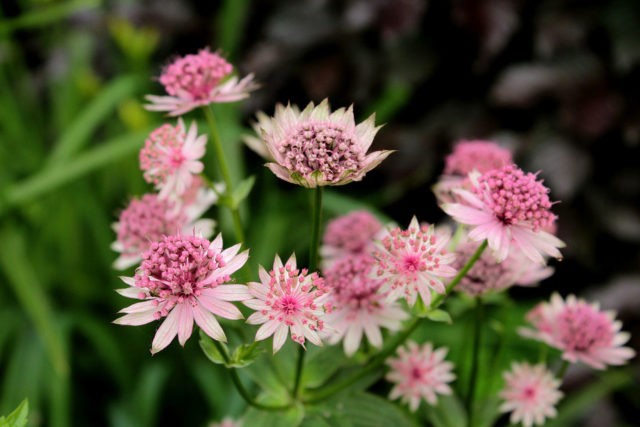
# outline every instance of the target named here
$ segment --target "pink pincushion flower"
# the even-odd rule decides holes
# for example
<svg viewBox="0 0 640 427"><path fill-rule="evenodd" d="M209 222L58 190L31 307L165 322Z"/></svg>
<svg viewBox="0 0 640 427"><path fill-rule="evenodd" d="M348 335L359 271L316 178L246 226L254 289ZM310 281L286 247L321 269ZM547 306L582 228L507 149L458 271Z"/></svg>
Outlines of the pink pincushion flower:
<svg viewBox="0 0 640 427"><path fill-rule="evenodd" d="M397 352L398 358L390 358L385 362L392 368L385 378L395 384L390 393L390 399L397 399L401 397L403 402L408 403L411 410L415 412L418 408L422 399L434 406L437 402L437 394L450 395L452 391L448 384L456 378L452 372L453 364L445 360L448 349L442 348L434 350L431 343L426 343L419 347L415 342L409 341L408 348L400 347Z"/></svg>
<svg viewBox="0 0 640 427"><path fill-rule="evenodd" d="M273 268L269 273L261 266L259 270L259 275L261 282L248 282L249 292L253 298L242 302L247 306L256 310L247 320L248 324L263 325L257 330L255 341L264 340L273 334L273 352L276 353L283 345L290 330L292 340L304 346L306 339L319 346L323 345L318 332L324 330L324 321L323 317L326 311L330 311L330 307L322 304L319 298L327 292L323 279L316 273L308 274L307 269L297 270L295 255L292 255L284 265L277 255L274 261Z"/></svg>
<svg viewBox="0 0 640 427"><path fill-rule="evenodd" d="M564 394L559 391L560 381L554 378L544 365L531 365L527 363L513 363L510 371L504 373L505 386L500 395L505 401L499 409L503 412L511 412L510 420L512 424L519 423L526 427L530 427L535 424L542 425L546 418L556 417L555 406Z"/></svg>
<svg viewBox="0 0 640 427"><path fill-rule="evenodd" d="M145 107L151 111L167 111L171 117L181 115L195 108L213 103L234 102L248 97L250 92L258 88L253 79L253 73L240 80L236 77L230 77L233 67L217 53L212 53L206 48L201 50L196 54L191 54L178 58L164 69L159 79L169 96L161 96L147 95L146 99L152 103Z"/></svg>
<svg viewBox="0 0 640 427"><path fill-rule="evenodd" d="M274 118L263 115L258 116L262 139L270 162L266 164L276 176L288 182L310 188L331 185L343 185L353 181L360 181L367 172L373 169L389 155L392 151L378 151L366 154L379 128L375 126L374 115L356 126L352 108L342 108L332 113L329 108L328 101L324 101L316 107L312 102L300 113L296 107L277 105ZM265 150L259 149L263 154Z"/></svg>
<svg viewBox="0 0 640 427"><path fill-rule="evenodd" d="M606 365L622 365L635 356L635 351L631 348L621 346L629 340L630 336L627 332L619 332L622 326L621 322L615 320L615 313L609 311L601 312L597 303L590 304L572 295L568 296L565 302L559 294L553 293L550 303L542 302L527 315L527 319L535 329L524 328L520 331L522 335L542 341L555 348L561 350L563 359L573 362L581 361L597 369L605 369Z"/></svg>
<svg viewBox="0 0 640 427"><path fill-rule="evenodd" d="M434 193L440 203L452 203L458 201L453 191L455 189L470 189L471 185L468 179L468 174L475 171L480 173L484 173L494 169L498 169L513 162L511 152L507 149L500 147L495 143L490 141L476 140L467 141L463 140L456 144L452 153L447 156L445 160L445 169L437 184L433 188Z"/></svg>
<svg viewBox="0 0 640 427"><path fill-rule="evenodd" d="M329 222L323 237L323 244L320 250L323 260L323 266L326 270L335 261L345 256L360 254L372 249L374 239L383 229L382 224L370 213L366 211L355 211L339 217Z"/></svg>
<svg viewBox="0 0 640 427"><path fill-rule="evenodd" d="M378 243L373 255L377 261L374 271L375 277L386 280L381 290L385 292L390 290L389 295L392 299L404 296L409 304L413 307L419 294L426 305L430 304L432 290L440 294L445 294L445 287L441 279L455 276L456 270L449 265L455 259L455 254L447 252L446 247L449 240L448 234L435 232L434 226L420 225L414 216L407 230L394 228Z"/></svg>
<svg viewBox="0 0 640 427"><path fill-rule="evenodd" d="M380 292L382 280L370 277L376 260L368 253L359 253L346 256L336 261L329 270L324 273L325 284L328 290L326 300L333 307L333 311L326 316L326 323L336 332L329 335L329 340L333 345L344 338L344 351L349 357L359 348L364 332L370 344L377 348L381 347L383 342L380 328L384 327L392 331L396 331L400 329L402 321L409 317L398 304L387 299L385 294Z"/></svg>
<svg viewBox="0 0 640 427"><path fill-rule="evenodd" d="M513 247L533 261L545 265L544 255L562 258L558 248L564 247L564 243L556 237L543 230L548 227L557 219L550 209L552 204L548 196L549 191L541 182L536 180L536 174L525 173L514 165L509 165L499 169L495 169L478 176L470 175L473 185L473 192L461 189L453 190L460 199L460 203L446 203L441 208L460 223L472 226L469 236L472 240L479 241L487 240L498 261L504 261Z"/></svg>
<svg viewBox="0 0 640 427"><path fill-rule="evenodd" d="M148 251L144 253L142 263L134 277L122 277L123 281L131 287L117 291L124 296L144 300L120 311L126 315L116 319L114 323L126 325L142 325L158 319L165 318L155 334L151 350L152 354L157 353L169 345L177 334L181 346L191 336L194 321L210 337L219 341L226 341L226 337L215 315L229 319L239 319L243 317L239 309L229 302L246 300L251 297L245 285L227 284L231 279L230 275L243 266L248 258L248 250L238 254L240 243L223 251L221 234L212 242L196 236L172 235L153 243Z"/></svg>
<svg viewBox="0 0 640 427"><path fill-rule="evenodd" d="M165 124L153 131L145 142L145 146L141 150L139 156L141 169L144 173L144 177L146 181L155 185L156 189L160 190L160 197L163 198L180 196L189 189L195 176L201 173L204 167L200 159L204 156L207 139L206 135L197 136L197 126L194 121L187 132L183 122L180 118L176 126Z"/></svg>
<svg viewBox="0 0 640 427"><path fill-rule="evenodd" d="M141 259L143 253L148 250L153 242L162 240L164 236L179 233L189 234L195 232L207 238L213 234L215 221L208 219L198 219L218 198L212 191L201 188L189 203L182 204L166 199L161 199L155 194L145 194L140 199L134 198L120 214L118 221L112 226L118 237L111 247L121 255L113 263L114 268L122 270L137 264Z"/></svg>

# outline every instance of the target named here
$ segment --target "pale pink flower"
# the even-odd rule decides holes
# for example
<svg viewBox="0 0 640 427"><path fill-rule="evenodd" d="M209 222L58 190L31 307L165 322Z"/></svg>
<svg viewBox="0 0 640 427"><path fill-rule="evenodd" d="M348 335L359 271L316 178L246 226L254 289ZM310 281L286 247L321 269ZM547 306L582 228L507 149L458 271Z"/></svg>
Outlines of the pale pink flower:
<svg viewBox="0 0 640 427"><path fill-rule="evenodd" d="M433 226L420 225L414 216L407 230L396 228L392 229L378 242L373 254L377 261L373 273L377 278L386 280L381 290L385 292L390 291L389 296L392 300L404 295L409 305L414 306L418 293L426 305L431 304L431 290L443 295L446 290L442 280L456 275L456 270L449 265L454 261L455 254L447 252L446 248L449 241L448 233L437 232Z"/></svg>
<svg viewBox="0 0 640 427"><path fill-rule="evenodd" d="M324 329L324 313L331 308L322 304L319 298L326 293L323 279L316 273L308 274L307 269L297 270L295 255L292 255L284 265L279 257L275 257L273 268L269 273L261 265L259 271L260 282L248 282L249 292L253 298L242 302L247 306L256 310L246 321L250 324L261 325L255 336L256 341L264 340L273 334L273 353L277 352L283 345L289 332L292 340L304 347L306 339L321 347L322 343L318 333Z"/></svg>
<svg viewBox="0 0 640 427"><path fill-rule="evenodd" d="M258 116L258 124L263 142L268 152L267 165L276 176L288 182L311 188L330 185L343 185L353 181L360 181L367 172L371 170L386 158L392 151L378 151L366 154L379 128L375 126L375 119L374 115L356 126L352 108L340 108L331 114L327 99L315 107L312 102L300 113L297 107L277 105L274 118L269 118L263 114Z"/></svg>
<svg viewBox="0 0 640 427"><path fill-rule="evenodd" d="M622 365L635 356L635 351L628 347L622 347L630 338L629 333L620 331L622 325L620 321L615 320L615 313L611 311L600 311L598 303L590 304L572 295L567 296L566 301L558 294L554 292L549 303L544 302L539 304L527 314L527 319L535 329L524 328L519 331L522 335L542 341L562 351L562 358L573 363L581 361L597 369L605 369L607 365Z"/></svg>
<svg viewBox="0 0 640 427"><path fill-rule="evenodd" d="M434 350L431 343L426 343L419 347L414 341L408 341L408 348L400 347L397 351L398 358L390 358L385 362L392 368L385 378L395 384L390 393L390 399L394 400L401 397L403 402L409 404L411 411L415 412L418 408L422 399L431 405L437 405L437 394L450 395L452 391L448 384L456 378L452 372L453 364L444 360L449 349L441 348Z"/></svg>
<svg viewBox="0 0 640 427"><path fill-rule="evenodd" d="M333 311L325 316L326 322L335 332L329 335L329 342L334 344L343 339L344 352L350 357L359 347L364 333L371 345L377 348L381 348L383 343L381 326L395 332L401 328L401 322L409 317L397 302L388 301L385 293L380 292L382 280L370 276L376 260L368 253L357 253L345 256L334 263L331 268L324 273L325 285L328 290L326 301L333 307Z"/></svg>
<svg viewBox="0 0 640 427"><path fill-rule="evenodd" d="M440 203L450 203L458 201L452 190L461 188L467 190L471 188L471 184L468 178L468 174L474 171L484 173L494 169L498 169L513 162L511 152L507 149L501 147L492 141L476 140L462 140L455 145L453 152L446 157L445 162L445 169L437 184L433 188L434 193Z"/></svg>
<svg viewBox="0 0 640 427"><path fill-rule="evenodd" d="M111 226L118 236L111 246L113 250L120 253L119 257L114 261L113 267L120 270L128 268L140 262L142 258L142 254L150 248L152 242L161 240L165 235L196 233L206 238L212 236L215 225L215 220L198 218L213 204L218 200L214 192L201 187L187 203L179 203L172 200L159 198L157 194L146 194L139 198L133 198L127 207L120 213L119 220Z"/></svg>
<svg viewBox="0 0 640 427"><path fill-rule="evenodd" d="M181 346L191 336L194 321L210 337L219 341L226 341L226 336L215 316L230 319L242 319L242 313L230 301L243 301L251 297L246 286L237 284L226 284L232 280L230 275L242 267L248 259L248 250L238 254L240 243L223 251L221 234L212 242L196 236L175 235L164 237L161 241L152 243L150 249L144 254L142 263L134 277L122 277L123 281L131 287L117 291L124 296L142 300L120 311L124 316L116 319L114 323L126 325L140 325L166 317L158 329L153 340L151 351L153 355L169 345L177 334Z"/></svg>
<svg viewBox="0 0 640 427"><path fill-rule="evenodd" d="M235 420L229 417L225 417L221 422L214 422L209 424L208 427L242 427L242 422L239 420Z"/></svg>
<svg viewBox="0 0 640 427"><path fill-rule="evenodd" d="M506 384L499 396L505 401L499 409L503 412L511 412L510 420L512 424L519 423L526 427L530 427L535 424L542 425L546 418L551 418L556 416L555 406L564 394L559 391L560 380L555 379L544 365L531 365L527 363L513 363L511 369L503 374Z"/></svg>
<svg viewBox="0 0 640 427"><path fill-rule="evenodd" d="M363 210L361 211L354 211L334 219L328 223L323 238L323 244L320 249L320 253L323 258L323 268L329 268L331 264L345 256L352 255L361 254L372 249L374 239L378 236L383 229L382 224L369 212Z"/></svg>
<svg viewBox="0 0 640 427"><path fill-rule="evenodd" d="M216 103L234 102L248 97L250 91L257 89L253 74L248 75L240 80L236 76L231 77L234 67L217 53L212 53L206 48L201 50L196 54L190 54L176 59L164 69L159 79L169 96L161 96L147 95L146 99L152 103L144 107L151 111L167 111L169 116L178 116L198 107Z"/></svg>
<svg viewBox="0 0 640 427"><path fill-rule="evenodd" d="M541 264L546 264L544 254L560 259L561 254L558 248L564 247L564 243L556 237L543 230L552 224L556 218L550 209L552 205L548 196L549 191L537 178L535 174L525 173L514 165L509 165L499 169L491 170L480 176L470 175L473 186L473 192L461 189L453 190L460 199L460 203L447 203L442 205L442 209L460 223L472 226L468 236L473 240L479 241L487 240L498 261L504 261L512 249L519 250L530 259Z"/></svg>
<svg viewBox="0 0 640 427"><path fill-rule="evenodd" d="M200 159L204 156L207 139L206 135L198 135L195 120L191 125L187 133L183 120L179 119L176 127L166 123L153 131L145 142L145 146L141 150L139 154L140 166L146 181L155 185L159 192L161 198L174 197L179 197L189 189L195 176L203 172L204 166Z"/></svg>

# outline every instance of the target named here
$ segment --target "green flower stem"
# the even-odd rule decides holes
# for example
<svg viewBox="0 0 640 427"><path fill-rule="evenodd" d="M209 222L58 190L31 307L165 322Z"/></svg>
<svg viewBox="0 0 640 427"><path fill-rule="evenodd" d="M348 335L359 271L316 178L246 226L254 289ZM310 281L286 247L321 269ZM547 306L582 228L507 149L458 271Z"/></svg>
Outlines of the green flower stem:
<svg viewBox="0 0 640 427"><path fill-rule="evenodd" d="M268 405L257 402L252 398L250 394L243 385L235 368L228 368L234 385L247 404L261 410L268 411L282 411L290 408L292 404L282 405ZM228 353L226 347L216 340L212 340L214 344L222 356L226 365L231 361Z"/></svg>
<svg viewBox="0 0 640 427"><path fill-rule="evenodd" d="M484 315L483 310L484 310L482 301L480 297L476 297L475 301L476 305L474 309L473 333L471 370L470 374L468 390L465 402L465 406L468 416L468 426L471 427L474 425L474 399L476 388L477 378L479 363L479 359L481 336L481 328Z"/></svg>
<svg viewBox="0 0 640 427"><path fill-rule="evenodd" d="M565 374L569 366L570 362L566 360L563 360L561 365L556 375L555 375L558 379L563 380Z"/></svg>
<svg viewBox="0 0 640 427"><path fill-rule="evenodd" d="M314 272L318 266L318 258L322 211L322 186L317 186L314 190L312 209L312 231L309 256L309 271ZM297 360L294 384L292 392L292 395L294 399L298 398L300 388L306 350L301 346L298 349L298 356Z"/></svg>
<svg viewBox="0 0 640 427"><path fill-rule="evenodd" d="M203 107L210 130L211 138L220 172L225 184L225 193L229 198L233 193L233 184L230 172L227 163L221 139L220 138L214 114L210 106ZM243 228L238 206L228 206L231 212L237 243L245 243L245 238Z"/></svg>
<svg viewBox="0 0 640 427"><path fill-rule="evenodd" d="M357 372L319 391L308 398L303 400L304 403L318 403L332 396L336 393L351 385L360 379L373 372L381 366L385 361L399 346L403 344L419 325L422 318L416 317L410 322L402 332L392 338L390 342L381 352L374 356ZM486 239L480 246L450 283L446 286L447 294L451 292L464 276L471 268L479 258L487 246ZM438 298L433 298L430 307L433 309L439 306L442 302L444 297Z"/></svg>

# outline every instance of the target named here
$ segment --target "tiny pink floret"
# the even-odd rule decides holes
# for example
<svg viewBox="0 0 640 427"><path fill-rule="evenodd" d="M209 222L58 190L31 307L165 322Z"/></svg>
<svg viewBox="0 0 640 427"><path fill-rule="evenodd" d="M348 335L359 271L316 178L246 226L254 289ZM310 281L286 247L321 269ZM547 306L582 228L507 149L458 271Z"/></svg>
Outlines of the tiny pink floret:
<svg viewBox="0 0 640 427"><path fill-rule="evenodd" d="M513 162L511 152L507 149L501 147L492 141L475 140L469 141L461 141L456 144L451 154L446 157L445 162L444 175L454 175L466 177L469 173L475 170L481 173L483 173L509 165Z"/></svg>
<svg viewBox="0 0 640 427"><path fill-rule="evenodd" d="M357 255L373 249L373 242L375 237L383 230L383 226L377 218L367 211L355 211L334 219L328 223L323 238L323 244L320 250L323 260L323 265L326 269L335 261L350 255Z"/></svg>

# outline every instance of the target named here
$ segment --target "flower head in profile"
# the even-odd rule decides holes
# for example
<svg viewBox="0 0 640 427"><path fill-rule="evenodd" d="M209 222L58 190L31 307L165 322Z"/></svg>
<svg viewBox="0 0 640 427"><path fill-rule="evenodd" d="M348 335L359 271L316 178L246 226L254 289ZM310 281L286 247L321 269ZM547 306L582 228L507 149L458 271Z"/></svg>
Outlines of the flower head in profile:
<svg viewBox="0 0 640 427"><path fill-rule="evenodd" d="M270 118L265 115L258 115L258 125L264 145L268 154L268 166L276 176L288 182L310 188L314 188L318 186L341 185L360 180L389 155L392 151L378 151L366 154L379 128L375 126L375 119L374 115L356 126L352 107L339 109L331 114L327 99L315 107L311 102L301 113L296 107L277 105L274 118ZM266 150L260 149L256 151L264 153Z"/></svg>
<svg viewBox="0 0 640 427"><path fill-rule="evenodd" d="M131 287L117 291L124 296L142 300L120 311L126 314L115 320L115 323L125 325L142 325L158 319L165 318L156 333L152 343L151 353L156 353L167 347L177 334L181 346L191 336L194 321L210 337L219 341L226 341L226 336L215 316L230 319L239 319L243 317L239 309L228 301L241 301L250 298L246 285L228 284L231 280L230 275L243 266L248 258L248 250L238 254L240 243L223 251L221 234L212 242L200 237L180 235L164 236L161 241L152 243L150 249L144 253L142 263L134 277L123 277L122 280Z"/></svg>
<svg viewBox="0 0 640 427"><path fill-rule="evenodd" d="M552 204L548 196L549 190L538 180L535 174L523 172L514 165L509 165L499 169L493 169L479 176L470 175L472 182L472 191L461 189L454 190L460 201L459 203L447 203L442 206L443 210L457 221L472 226L468 236L473 240L479 241L487 240L498 261L504 261L512 249L518 250L534 262L546 264L545 255L562 258L558 248L564 247L564 242L544 230L550 228L557 217L551 212Z"/></svg>
<svg viewBox="0 0 640 427"><path fill-rule="evenodd" d="M167 199L161 199L155 194L146 194L139 198L133 198L129 204L121 213L117 222L112 225L118 237L111 247L120 254L114 263L114 268L122 270L132 266L141 261L143 253L148 250L153 242L162 240L163 236L175 234L188 234L196 232L206 238L211 237L216 222L210 219L197 219L218 199L213 191L202 188L186 203L180 203Z"/></svg>
<svg viewBox="0 0 640 427"><path fill-rule="evenodd" d="M546 419L557 416L555 406L564 394L559 391L560 381L554 378L544 365L531 365L527 363L513 363L510 371L504 373L505 385L499 396L505 401L499 409L503 412L511 412L510 420L513 424L520 423L525 427L530 427L535 424L542 425Z"/></svg>
<svg viewBox="0 0 640 427"><path fill-rule="evenodd" d="M361 254L373 249L373 243L374 239L383 229L382 224L368 211L361 210L359 211L354 211L334 219L328 223L323 238L323 244L319 250L323 258L323 268L328 268L333 262L342 258L345 256Z"/></svg>
<svg viewBox="0 0 640 427"><path fill-rule="evenodd" d="M450 395L452 391L448 384L456 378L452 372L453 364L445 360L448 349L444 348L434 349L431 343L426 343L421 346L410 340L407 347L400 347L397 352L397 358L390 358L385 362L391 368L385 378L395 384L389 395L392 400L400 398L409 405L410 409L415 412L424 398L430 405L437 405L437 394Z"/></svg>
<svg viewBox="0 0 640 427"><path fill-rule="evenodd" d="M437 184L433 188L434 193L440 203L450 203L458 200L452 190L460 188L469 189L470 185L468 178L468 174L475 171L480 173L484 173L494 169L498 169L513 162L511 152L507 149L501 147L497 144L491 141L477 140L464 140L457 143L454 148L452 153L447 156L445 160L445 169Z"/></svg>
<svg viewBox="0 0 640 427"><path fill-rule="evenodd" d="M336 332L329 335L329 340L333 345L342 339L345 353L350 357L359 348L364 333L370 345L381 349L383 342L380 328L383 327L395 332L400 329L402 321L409 317L397 302L388 300L385 294L379 291L383 281L370 276L376 260L369 253L360 253L345 256L335 262L324 274L325 284L328 291L326 299L333 308L332 312L326 316L326 323Z"/></svg>
<svg viewBox="0 0 640 427"><path fill-rule="evenodd" d="M183 120L179 119L176 127L166 123L153 131L147 139L144 146L139 153L140 167L147 182L154 184L161 198L179 197L191 187L194 177L201 173L204 167L200 159L204 156L207 139L206 135L197 136L197 124L193 121L187 133Z"/></svg>
<svg viewBox="0 0 640 427"><path fill-rule="evenodd" d="M528 313L527 320L532 324L533 329L523 328L521 334L544 342L561 351L563 359L573 362L581 361L596 369L605 369L606 365L620 365L624 364L635 355L634 349L622 346L631 338L628 333L619 331L622 326L621 322L615 320L615 313L608 311L601 312L597 303L590 304L570 294L564 301L559 294L554 293L549 303L541 303Z"/></svg>
<svg viewBox="0 0 640 427"><path fill-rule="evenodd" d="M318 333L324 329L323 315L330 310L329 305L323 305L319 298L326 293L323 279L316 273L308 274L306 269L299 270L296 265L295 255L292 255L284 265L277 255L274 261L273 268L269 273L261 266L259 270L259 275L261 282L248 282L249 291L252 298L242 302L247 306L256 310L246 321L250 324L261 325L255 336L256 341L264 340L273 334L273 353L277 352L283 345L289 332L293 341L303 346L307 339L316 345L321 346L322 342Z"/></svg>
<svg viewBox="0 0 640 427"><path fill-rule="evenodd" d="M446 248L449 241L449 234L437 232L433 226L420 225L414 216L407 230L396 228L392 229L378 242L373 254L377 261L373 271L374 276L385 281L381 291L390 291L390 298L394 299L403 295L411 307L415 304L418 294L427 306L431 303L431 290L441 294L445 294L445 288L442 279L451 277L456 274L456 270L450 265L455 258L455 254L447 252Z"/></svg>
<svg viewBox="0 0 640 427"><path fill-rule="evenodd" d="M210 52L208 48L200 50L197 54L190 54L176 59L165 68L159 78L160 83L164 86L168 96L147 95L146 99L152 103L145 107L151 111L166 111L171 116L178 116L198 107L215 103L234 102L248 97L250 92L258 87L251 74L240 80L236 76L231 77L233 66L217 53Z"/></svg>

